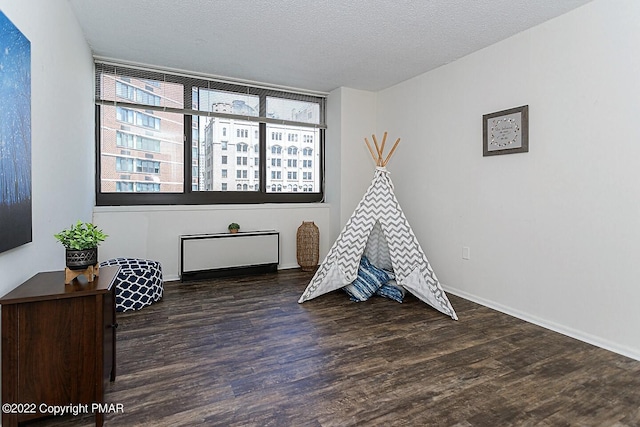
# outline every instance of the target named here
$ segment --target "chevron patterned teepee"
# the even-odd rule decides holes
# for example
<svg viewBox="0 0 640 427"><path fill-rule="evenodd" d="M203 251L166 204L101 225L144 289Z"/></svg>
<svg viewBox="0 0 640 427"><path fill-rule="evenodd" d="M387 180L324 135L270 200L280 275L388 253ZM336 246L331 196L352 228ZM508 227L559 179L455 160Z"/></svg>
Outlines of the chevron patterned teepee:
<svg viewBox="0 0 640 427"><path fill-rule="evenodd" d="M373 180L371 184L307 287L298 302L301 303L349 284L356 279L362 255L366 255L370 262L380 268L393 270L397 284L401 286L421 300L457 321L457 316L438 280L427 258L409 224L394 194L392 181L386 166L400 140L399 138L388 155L383 161L383 152L387 134L385 131L381 146L373 135L377 156L366 138L365 142L377 166Z"/></svg>

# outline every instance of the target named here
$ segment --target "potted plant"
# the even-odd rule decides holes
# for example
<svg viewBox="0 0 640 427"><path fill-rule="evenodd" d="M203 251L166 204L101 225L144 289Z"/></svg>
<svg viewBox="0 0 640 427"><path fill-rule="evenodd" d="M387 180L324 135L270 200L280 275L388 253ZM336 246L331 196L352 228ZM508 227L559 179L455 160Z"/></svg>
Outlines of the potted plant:
<svg viewBox="0 0 640 427"><path fill-rule="evenodd" d="M79 221L70 227L61 231L53 236L66 248L66 266L72 270L81 270L96 264L98 259L97 252L98 245L108 237L103 231L97 228L94 224Z"/></svg>
<svg viewBox="0 0 640 427"><path fill-rule="evenodd" d="M228 225L228 229L230 233L236 233L239 231L240 227L240 225L234 222Z"/></svg>

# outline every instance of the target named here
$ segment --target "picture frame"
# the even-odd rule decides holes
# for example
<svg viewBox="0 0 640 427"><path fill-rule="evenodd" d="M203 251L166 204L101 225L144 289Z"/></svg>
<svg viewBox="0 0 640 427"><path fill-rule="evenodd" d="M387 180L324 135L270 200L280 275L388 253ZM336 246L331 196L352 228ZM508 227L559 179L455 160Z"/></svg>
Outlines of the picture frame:
<svg viewBox="0 0 640 427"><path fill-rule="evenodd" d="M488 156L529 152L528 129L528 105L522 106L483 115L483 157Z"/></svg>

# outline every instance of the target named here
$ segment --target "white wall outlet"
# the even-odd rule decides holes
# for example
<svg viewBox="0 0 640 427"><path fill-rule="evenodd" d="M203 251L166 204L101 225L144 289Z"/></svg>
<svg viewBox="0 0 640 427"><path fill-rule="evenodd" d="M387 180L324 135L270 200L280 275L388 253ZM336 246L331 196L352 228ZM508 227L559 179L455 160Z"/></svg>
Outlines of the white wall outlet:
<svg viewBox="0 0 640 427"><path fill-rule="evenodd" d="M462 258L466 260L469 260L470 258L470 248L468 247L463 247L462 250Z"/></svg>

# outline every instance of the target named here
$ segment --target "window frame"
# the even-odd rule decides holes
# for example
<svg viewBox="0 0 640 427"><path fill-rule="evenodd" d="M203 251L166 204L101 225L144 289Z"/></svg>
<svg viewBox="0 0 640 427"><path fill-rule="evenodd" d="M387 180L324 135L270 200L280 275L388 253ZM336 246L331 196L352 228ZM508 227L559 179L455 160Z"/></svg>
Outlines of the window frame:
<svg viewBox="0 0 640 427"><path fill-rule="evenodd" d="M155 69L142 68L96 61L95 143L96 163L95 185L96 206L178 205L252 204L273 203L316 203L324 201L324 159L326 99L324 95L316 94L308 94L269 87L250 86L233 82L220 81L199 76L188 76ZM108 101L100 99L100 77L103 72L109 74L112 70L118 76L142 77L165 82L182 84L184 97L183 106L193 106L192 92L193 88L212 88L245 94L258 95L260 99L260 117L251 119L258 122L259 144L259 189L255 191L223 191L193 190L192 173L193 160L192 151L192 121L197 116L216 115L216 113L192 110L188 108L172 110L183 115L183 192L149 192L145 193L131 192L118 192L102 193L101 188L101 106L107 105L125 108L151 109L160 107L143 105L120 100ZM280 123L318 129L319 168L318 192L293 192L289 193L271 192L266 188L267 178L267 146L270 142L267 133L267 123ZM287 99L318 102L320 109L320 124L314 124L272 120L266 118L266 96L274 96ZM245 121L246 117L225 114L231 118Z"/></svg>

